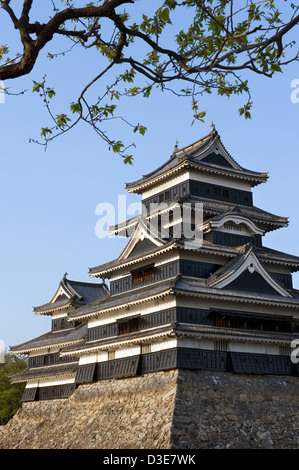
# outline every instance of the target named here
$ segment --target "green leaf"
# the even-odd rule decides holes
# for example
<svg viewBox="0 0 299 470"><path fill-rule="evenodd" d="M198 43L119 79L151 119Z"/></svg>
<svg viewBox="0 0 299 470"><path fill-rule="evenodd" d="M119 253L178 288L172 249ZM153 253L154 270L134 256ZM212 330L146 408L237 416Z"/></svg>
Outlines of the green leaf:
<svg viewBox="0 0 299 470"><path fill-rule="evenodd" d="M34 85L32 89L33 92L40 92L40 90L44 88L44 83L39 83L33 80Z"/></svg>
<svg viewBox="0 0 299 470"><path fill-rule="evenodd" d="M157 14L161 20L165 21L169 21L169 8L162 8L162 7L157 10Z"/></svg>
<svg viewBox="0 0 299 470"><path fill-rule="evenodd" d="M54 97L52 96L55 96L56 93L55 93L54 89L48 88L47 87L46 92L47 94L50 99Z"/></svg>
<svg viewBox="0 0 299 470"><path fill-rule="evenodd" d="M56 116L56 122L59 127L63 129L67 124L68 120L69 122L70 120L67 116L67 115L62 113L62 114Z"/></svg>
<svg viewBox="0 0 299 470"><path fill-rule="evenodd" d="M72 112L73 113L80 113L81 111L81 106L79 102L72 102L70 105L70 109Z"/></svg>
<svg viewBox="0 0 299 470"><path fill-rule="evenodd" d="M280 65L276 63L277 64L271 64L271 71L274 72L282 72Z"/></svg>
<svg viewBox="0 0 299 470"><path fill-rule="evenodd" d="M132 165L133 163L133 155L128 155L124 157L124 164L128 164Z"/></svg>
<svg viewBox="0 0 299 470"><path fill-rule="evenodd" d="M134 133L138 132L142 135L145 135L146 130L147 132L147 127L146 127L142 125L139 124L135 126L133 130Z"/></svg>
<svg viewBox="0 0 299 470"><path fill-rule="evenodd" d="M45 127L41 128L41 136L46 137L47 137L47 134L52 134L52 130L46 127L44 128Z"/></svg>
<svg viewBox="0 0 299 470"><path fill-rule="evenodd" d="M111 146L113 151L116 153L119 153L124 146L122 142L120 141L115 141L117 142L113 142Z"/></svg>

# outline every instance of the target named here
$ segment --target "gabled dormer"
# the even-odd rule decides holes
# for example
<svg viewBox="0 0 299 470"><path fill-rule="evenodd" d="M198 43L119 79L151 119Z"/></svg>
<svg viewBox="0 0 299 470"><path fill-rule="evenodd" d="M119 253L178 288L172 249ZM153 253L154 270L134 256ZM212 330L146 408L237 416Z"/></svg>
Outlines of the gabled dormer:
<svg viewBox="0 0 299 470"><path fill-rule="evenodd" d="M254 247L250 244L248 244L244 247L240 247L240 255L224 265L208 279L206 285L212 288L251 292L255 292L259 294L281 295L283 297L292 298L292 296L263 266L256 255L255 256Z"/></svg>
<svg viewBox="0 0 299 470"><path fill-rule="evenodd" d="M88 283L66 279L67 274L66 272L59 284L57 289L51 300L47 303L37 307L34 307L34 313L38 315L48 315L52 317L52 331L57 331L75 327L74 322L68 320L68 314L76 309L108 295L109 293L107 286L103 283L99 284L93 283Z"/></svg>
<svg viewBox="0 0 299 470"><path fill-rule="evenodd" d="M121 262L121 261L137 255L140 253L150 251L163 246L165 243L159 232L158 227L152 227L140 216L139 220L129 241L120 255L117 261Z"/></svg>

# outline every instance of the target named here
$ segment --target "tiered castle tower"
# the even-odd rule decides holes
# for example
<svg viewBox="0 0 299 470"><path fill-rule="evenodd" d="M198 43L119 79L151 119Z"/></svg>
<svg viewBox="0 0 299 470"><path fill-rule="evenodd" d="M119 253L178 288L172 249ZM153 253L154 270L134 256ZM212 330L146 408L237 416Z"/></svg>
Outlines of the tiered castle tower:
<svg viewBox="0 0 299 470"><path fill-rule="evenodd" d="M298 375L298 370L291 360L291 341L299 335L299 291L293 288L292 273L299 270L299 257L270 249L263 245L263 238L266 233L288 225L287 219L253 206L252 187L267 181L268 175L243 168L229 155L213 125L209 134L196 142L181 149L176 147L169 160L153 172L132 183L127 184L127 190L142 195L143 214L111 228L112 233L129 238L126 246L117 259L89 270L90 277L102 279L102 284L87 284L86 289L94 295L81 294L72 281L65 278L50 303L36 309L36 313L53 315L52 332L11 349L16 353L29 353L29 369L11 378L12 382L27 381L23 401L68 396L79 384L176 368L225 371L234 373ZM60 365L47 362L52 350ZM57 367L67 369L68 375L61 374ZM72 286L68 295L63 284ZM106 288L105 279L110 281L110 291Z"/></svg>

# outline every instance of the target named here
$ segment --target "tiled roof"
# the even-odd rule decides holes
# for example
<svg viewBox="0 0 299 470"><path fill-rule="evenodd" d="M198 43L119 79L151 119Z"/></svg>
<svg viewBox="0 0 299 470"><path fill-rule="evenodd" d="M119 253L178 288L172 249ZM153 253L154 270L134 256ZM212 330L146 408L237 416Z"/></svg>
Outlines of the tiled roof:
<svg viewBox="0 0 299 470"><path fill-rule="evenodd" d="M11 346L10 348L13 353L17 353L20 352L25 353L34 350L41 349L47 347L56 345L60 346L79 341L87 334L87 324L81 324L76 327L71 329L67 329L56 332L48 332L42 335L27 342L22 343L16 346Z"/></svg>
<svg viewBox="0 0 299 470"><path fill-rule="evenodd" d="M71 306L79 306L88 304L108 295L108 289L105 284L80 282L81 281L68 280L65 274L60 282L55 294L50 302L34 308L34 312L37 314L50 314L54 311ZM57 295L61 291L64 295Z"/></svg>
<svg viewBox="0 0 299 470"><path fill-rule="evenodd" d="M156 327L149 330L143 330L136 332L124 335L120 335L112 337L99 339L94 341L83 341L79 344L72 346L66 347L61 350L62 353L67 353L72 351L75 355L77 351L102 347L105 348L111 347L115 347L116 345L123 346L128 343L135 342L139 344L143 340L148 340L152 337L153 339L159 336L172 335L174 328L174 323Z"/></svg>
<svg viewBox="0 0 299 470"><path fill-rule="evenodd" d="M296 333L289 333L266 331L243 329L230 328L220 327L209 325L198 325L183 323L178 323L175 330L178 334L181 330L181 332L190 333L195 333L200 334L201 337L213 337L217 336L222 337L237 337L244 340L258 340L262 341L268 339L280 341L284 341L290 343L296 337Z"/></svg>
<svg viewBox="0 0 299 470"><path fill-rule="evenodd" d="M179 198L175 201L168 203L168 211L172 210L174 205L179 204L182 206L184 204L191 204L191 207L195 207L195 204L202 204L203 206L204 219L219 220L225 216L231 216L238 215L248 219L255 223L267 232L282 227L287 227L289 222L288 217L279 216L270 212L261 209L255 206L236 205L235 203L210 198L206 198L188 194L185 196ZM118 225L110 227L111 232L116 234L123 233L130 229L137 226L141 218L136 216ZM154 212L149 215L153 216Z"/></svg>
<svg viewBox="0 0 299 470"><path fill-rule="evenodd" d="M116 259L102 265L91 268L89 270L90 275L109 272L110 269L116 266L121 267L125 265L133 265L135 261L141 258L150 257L155 255L156 256L161 252L167 251L169 249L175 247L175 243L173 240L162 246L155 246L154 248L150 247L145 248L137 253L131 255L127 258L120 260Z"/></svg>
<svg viewBox="0 0 299 470"><path fill-rule="evenodd" d="M256 224L264 227L266 231L272 230L272 227L286 227L288 224L288 218L279 216L276 215L261 209L255 206L243 206L232 203L197 197L198 196L187 196L183 202L192 204L199 203L203 204L204 215L213 217L218 216L221 218L225 215L232 215L238 213L238 214L255 222Z"/></svg>
<svg viewBox="0 0 299 470"><path fill-rule="evenodd" d="M283 288L277 280L263 267L255 253L255 248L251 243L247 243L246 245L238 247L239 255L234 258L223 265L206 280L206 285L210 287L221 285L221 283L229 281L237 273L241 274L246 268L246 272L249 265L248 263L251 262L252 272L258 271L259 272L258 276L262 276L264 279L267 291L276 291L280 294L287 297L291 297L290 292ZM250 286L246 285L243 290L251 291Z"/></svg>
<svg viewBox="0 0 299 470"><path fill-rule="evenodd" d="M244 262L244 261L250 254L253 250L253 246L249 243L239 248L239 254L235 257L226 263L222 266L215 272L205 281L206 285L209 285L224 277L229 273L235 272Z"/></svg>
<svg viewBox="0 0 299 470"><path fill-rule="evenodd" d="M282 252L266 247L255 247L255 250L257 257L263 261L266 261L270 263L280 264L284 264L293 267L293 271L297 271L299 268L299 256L297 256Z"/></svg>
<svg viewBox="0 0 299 470"><path fill-rule="evenodd" d="M264 342L266 340L289 344L296 336L296 334L279 332L253 330L245 329L233 329L208 325L198 324L198 325L180 322L173 322L168 324L155 327L148 330L143 330L133 333L105 338L92 341L83 341L76 345L63 348L61 352L65 355L71 354L78 355L95 350L102 349L106 350L110 348L127 345L135 343L139 344L143 341L147 342L159 338L157 337L192 336L198 338L232 338L244 341Z"/></svg>
<svg viewBox="0 0 299 470"><path fill-rule="evenodd" d="M81 308L69 315L69 319L81 319L98 312L109 310L122 306L126 306L131 303L141 303L149 297L159 297L168 293L174 284L176 277L150 284L149 284L134 288L134 289L117 294L111 295L102 300L97 301L87 306Z"/></svg>
<svg viewBox="0 0 299 470"><path fill-rule="evenodd" d="M194 248L192 242L189 241L188 246L185 247L184 240L172 240L164 245L164 246L146 250L134 256L121 260L116 259L102 265L90 268L90 275L100 275L104 277L109 277L112 272L120 268L132 266L137 262L141 260L146 260L158 256L160 252L168 251L177 249L184 250L191 250L193 249L197 252L216 254L227 257L234 257L240 255L240 248L236 247L232 247L214 244L204 239L200 248L199 249L198 244L194 243ZM275 250L274 250L264 246L262 247L255 247L255 253L261 261L276 264L280 264L288 266L294 271L299 270L299 257Z"/></svg>
<svg viewBox="0 0 299 470"><path fill-rule="evenodd" d="M174 294L197 295L204 297L215 298L223 300L231 300L246 303L252 303L282 306L299 309L299 296L296 290L292 290L293 297L284 297L278 294L276 295L242 291L226 287L222 288L208 287L204 279L193 278L185 276L181 276L179 280L176 283L174 290Z"/></svg>
<svg viewBox="0 0 299 470"><path fill-rule="evenodd" d="M68 363L56 365L41 367L28 368L10 377L9 378L11 383L24 382L34 379L40 379L46 377L53 377L66 375L71 374L75 374L78 367L78 362L72 362Z"/></svg>
<svg viewBox="0 0 299 470"><path fill-rule="evenodd" d="M126 187L129 191L138 191L139 188L157 178L161 178L170 172L180 168L180 166L186 163L194 164L198 166L203 170L213 170L224 173L241 177L242 176L252 180L256 184L265 181L268 177L267 173L256 172L244 168L237 163L226 150L217 131L213 127L212 131L206 136L191 144L180 149L176 149L168 160L158 168L142 177L138 180L127 184ZM213 164L202 160L203 154L207 154L211 149L211 153L216 143L220 147L225 155L227 160L230 165Z"/></svg>

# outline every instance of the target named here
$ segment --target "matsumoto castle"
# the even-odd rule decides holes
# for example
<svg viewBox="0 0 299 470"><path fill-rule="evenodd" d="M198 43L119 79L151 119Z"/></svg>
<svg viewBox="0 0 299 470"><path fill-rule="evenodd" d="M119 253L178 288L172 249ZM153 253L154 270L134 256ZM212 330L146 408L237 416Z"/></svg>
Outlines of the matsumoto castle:
<svg viewBox="0 0 299 470"><path fill-rule="evenodd" d="M291 341L299 337L299 291L293 288L292 273L299 270L299 257L271 249L264 245L264 237L267 233L288 225L288 219L265 211L253 205L252 188L267 181L268 175L241 167L225 149L214 126L208 135L181 149L176 147L170 158L157 169L126 186L128 192L140 194L144 208L157 207L142 217L137 216L111 228L113 234L128 237L128 242L116 260L89 269L89 276L100 281L88 283L62 278L53 297L45 304L34 308L35 315L47 315L51 318L52 330L43 335L11 348L11 353L29 354L29 367L10 378L12 383L21 382L27 383L21 401L43 400L69 397L80 384L115 378L122 378L178 368L218 371L225 371L229 374L266 374L299 375L299 367L291 361ZM196 237L186 237L182 229L183 221L180 209L188 206L190 225ZM109 289L105 281L109 279Z"/></svg>

